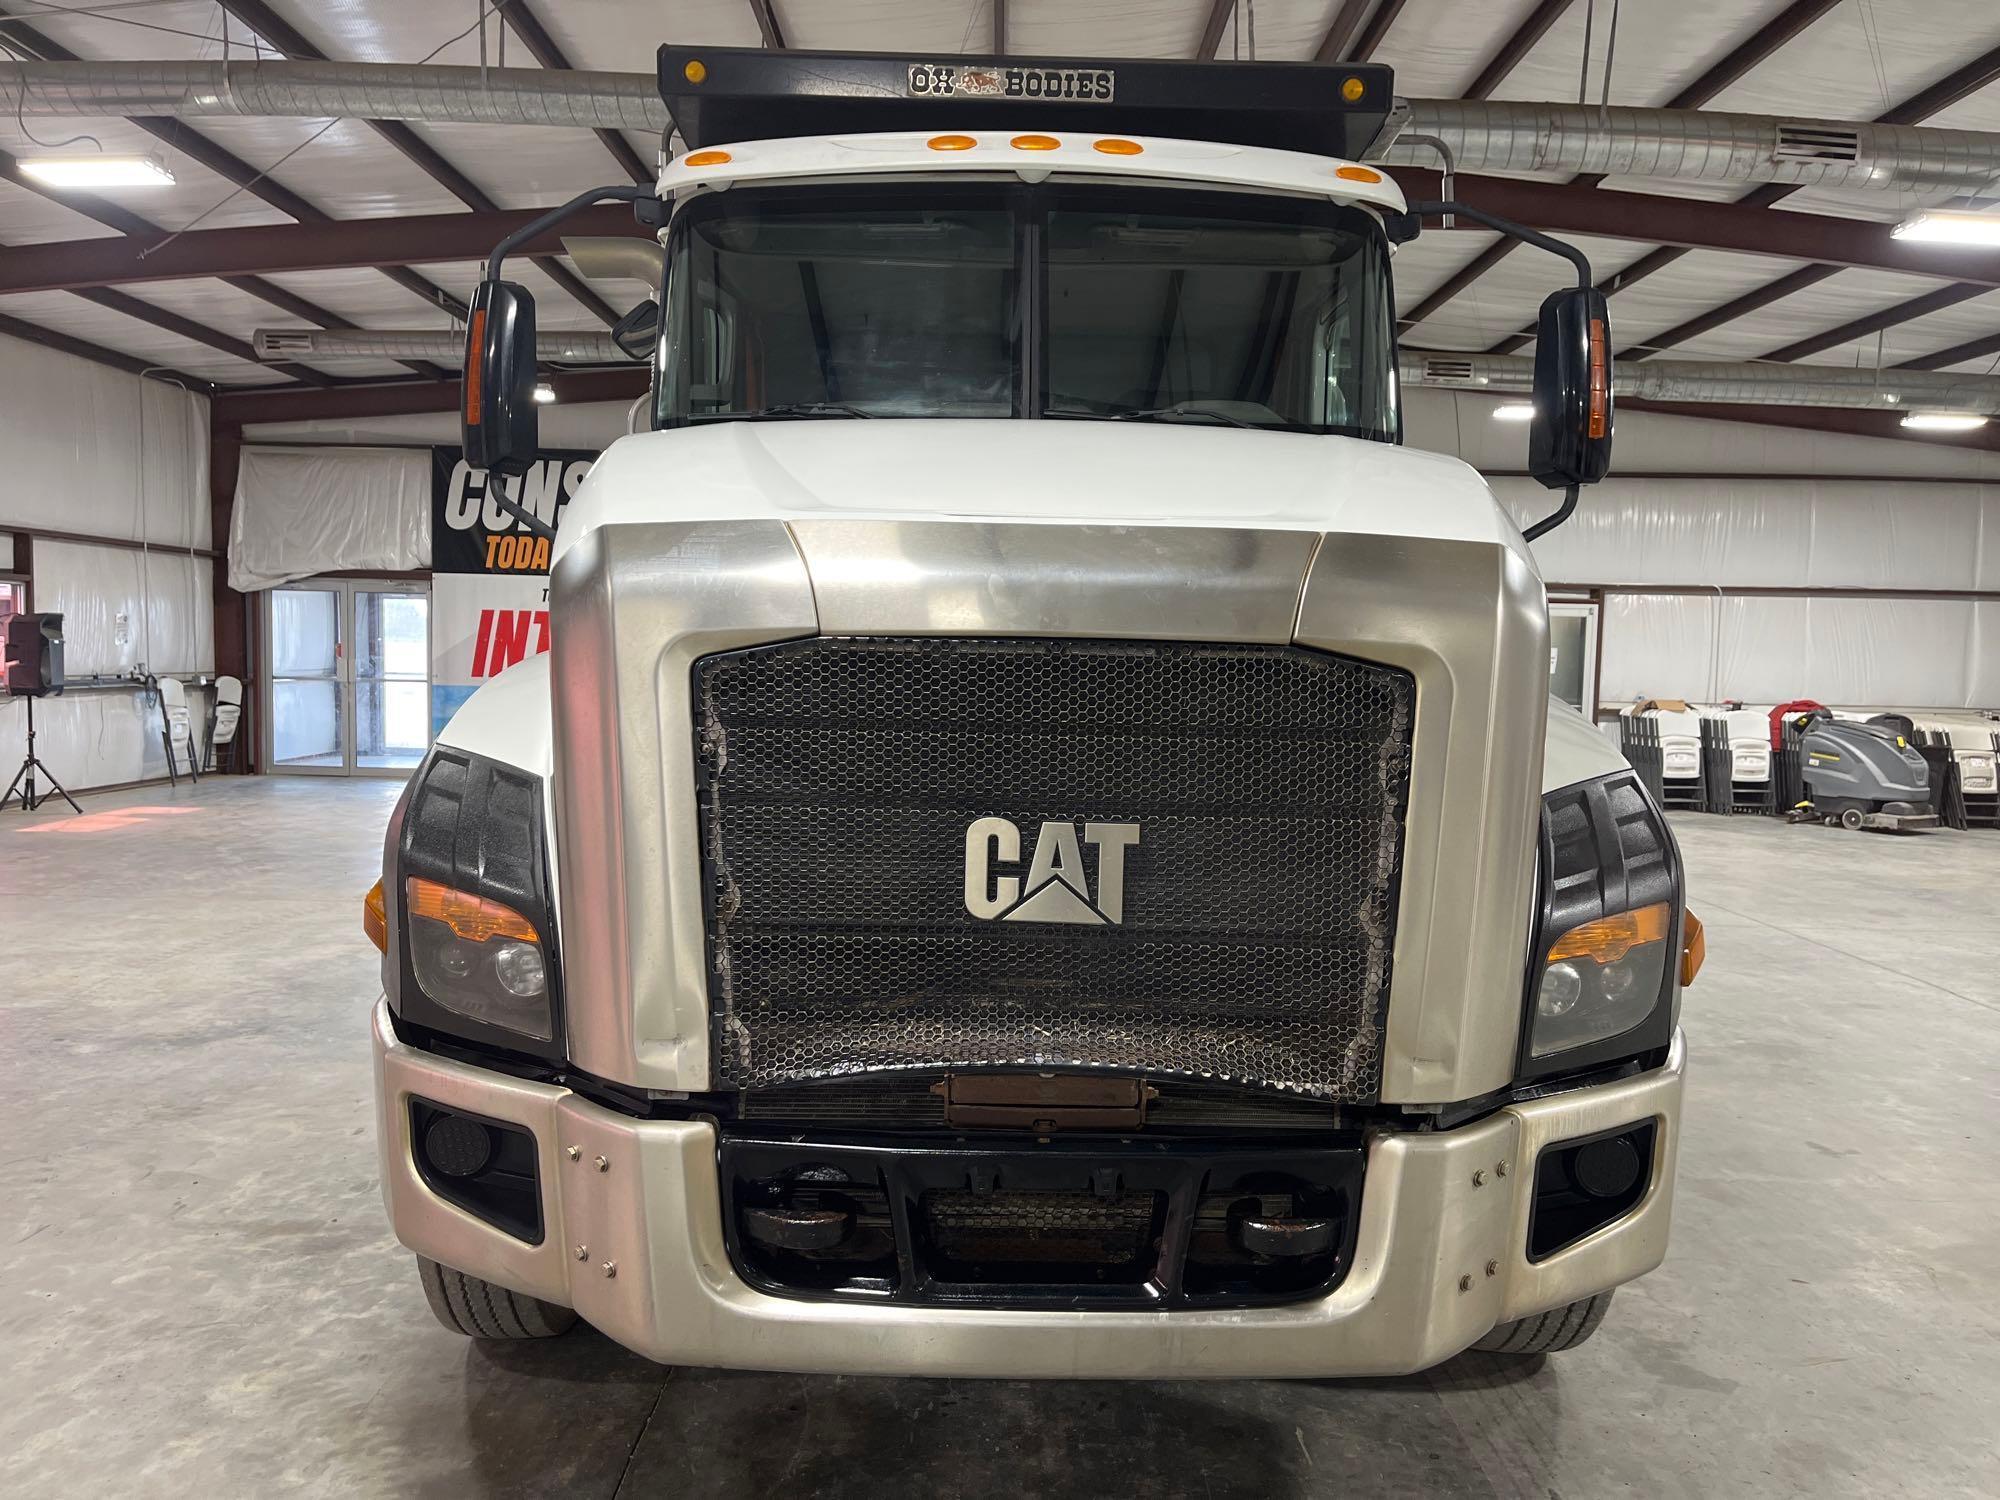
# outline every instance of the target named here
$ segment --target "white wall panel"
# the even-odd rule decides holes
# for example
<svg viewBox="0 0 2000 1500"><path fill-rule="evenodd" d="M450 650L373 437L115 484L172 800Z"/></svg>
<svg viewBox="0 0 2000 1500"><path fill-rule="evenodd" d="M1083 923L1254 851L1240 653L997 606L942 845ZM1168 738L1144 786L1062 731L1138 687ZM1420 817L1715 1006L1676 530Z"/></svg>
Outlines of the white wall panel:
<svg viewBox="0 0 2000 1500"><path fill-rule="evenodd" d="M1600 706L1607 709L1644 697L1664 696L1700 700L1709 697L1713 672L1717 610L1714 598L1691 595L1614 595L1607 597L1602 617Z"/></svg>

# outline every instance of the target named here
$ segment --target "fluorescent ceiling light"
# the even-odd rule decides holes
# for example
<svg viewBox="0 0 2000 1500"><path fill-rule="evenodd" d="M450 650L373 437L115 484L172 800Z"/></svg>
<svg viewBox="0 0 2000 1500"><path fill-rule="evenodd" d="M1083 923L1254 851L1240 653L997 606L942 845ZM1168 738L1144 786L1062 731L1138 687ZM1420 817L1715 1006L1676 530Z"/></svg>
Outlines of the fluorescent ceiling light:
<svg viewBox="0 0 2000 1500"><path fill-rule="evenodd" d="M75 188L160 187L174 185L175 177L163 160L156 156L119 156L92 154L22 159L18 164L24 173L50 186Z"/></svg>
<svg viewBox="0 0 2000 1500"><path fill-rule="evenodd" d="M547 382L539 382L534 389L534 399L537 404L553 404L556 400L556 394L551 384Z"/></svg>
<svg viewBox="0 0 2000 1500"><path fill-rule="evenodd" d="M1532 420L1535 410L1531 402L1511 402L1496 406L1491 414L1495 420L1509 422L1524 422Z"/></svg>
<svg viewBox="0 0 2000 1500"><path fill-rule="evenodd" d="M1958 432L1974 430L1986 425L1989 419L1984 414L1959 412L1912 412L1903 416L1900 425L1906 429L1942 432Z"/></svg>
<svg viewBox="0 0 2000 1500"><path fill-rule="evenodd" d="M1892 231L1892 238L1917 242L1980 246L2000 246L2000 212L1976 212L1945 210L1933 210L1918 213L1896 225Z"/></svg>

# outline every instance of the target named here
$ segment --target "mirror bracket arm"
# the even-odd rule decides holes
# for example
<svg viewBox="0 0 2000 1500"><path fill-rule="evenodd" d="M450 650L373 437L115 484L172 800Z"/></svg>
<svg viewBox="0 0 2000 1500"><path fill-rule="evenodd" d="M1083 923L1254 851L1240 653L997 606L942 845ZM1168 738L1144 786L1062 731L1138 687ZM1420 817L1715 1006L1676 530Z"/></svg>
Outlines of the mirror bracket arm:
<svg viewBox="0 0 2000 1500"><path fill-rule="evenodd" d="M1417 217L1460 215L1511 237L1569 260L1577 268L1579 287L1587 288L1593 285L1591 268L1587 256L1578 248L1516 222L1460 202L1410 202L1407 211Z"/></svg>
<svg viewBox="0 0 2000 1500"><path fill-rule="evenodd" d="M1523 534L1524 540L1531 543L1564 523L1574 512L1578 503L1581 486L1573 483L1567 486L1562 505L1554 512L1524 529Z"/></svg>
<svg viewBox="0 0 2000 1500"><path fill-rule="evenodd" d="M614 201L629 202L637 205L649 200L658 202L654 188L631 185L614 185L591 189L540 215L502 239L488 257L485 273L486 280L500 280L502 263L507 255L559 224L580 210L600 202Z"/></svg>
<svg viewBox="0 0 2000 1500"><path fill-rule="evenodd" d="M530 533L553 543L557 537L555 529L506 493L507 475L495 472L487 494L504 512L526 527Z"/></svg>

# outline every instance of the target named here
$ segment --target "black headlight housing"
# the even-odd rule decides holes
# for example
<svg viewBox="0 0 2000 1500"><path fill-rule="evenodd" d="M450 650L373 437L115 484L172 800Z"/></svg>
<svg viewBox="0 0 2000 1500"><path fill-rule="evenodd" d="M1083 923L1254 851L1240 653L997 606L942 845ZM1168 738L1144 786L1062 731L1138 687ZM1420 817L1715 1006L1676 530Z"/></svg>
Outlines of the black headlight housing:
<svg viewBox="0 0 2000 1500"><path fill-rule="evenodd" d="M1546 794L1540 834L1539 912L1528 969L1517 1077L1524 1081L1593 1069L1668 1048L1677 1021L1679 964L1684 916L1682 866L1677 846L1659 809L1634 771L1624 770Z"/></svg>
<svg viewBox="0 0 2000 1500"><path fill-rule="evenodd" d="M532 773L453 746L437 745L418 769L390 825L383 884L389 920L385 975L392 1011L408 1023L464 1041L556 1062L564 1057L563 996L546 842L543 781Z"/></svg>

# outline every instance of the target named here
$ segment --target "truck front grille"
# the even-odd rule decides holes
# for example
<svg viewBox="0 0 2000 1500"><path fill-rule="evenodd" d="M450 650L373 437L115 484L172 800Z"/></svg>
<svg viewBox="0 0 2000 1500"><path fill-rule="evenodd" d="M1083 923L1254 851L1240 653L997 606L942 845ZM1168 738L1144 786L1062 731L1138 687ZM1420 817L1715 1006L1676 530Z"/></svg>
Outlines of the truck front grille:
<svg viewBox="0 0 2000 1500"><path fill-rule="evenodd" d="M717 1081L748 1089L841 1075L990 1065L1107 1068L1280 1087L1331 1100L1370 1101L1378 1087L1415 687L1397 670L1302 648L1044 640L820 638L710 656L697 663L694 687ZM1123 839L1123 900L1105 878ZM968 875L969 847L982 842L991 866ZM1017 858L995 822L1019 832ZM973 885L990 916L967 909Z"/></svg>

